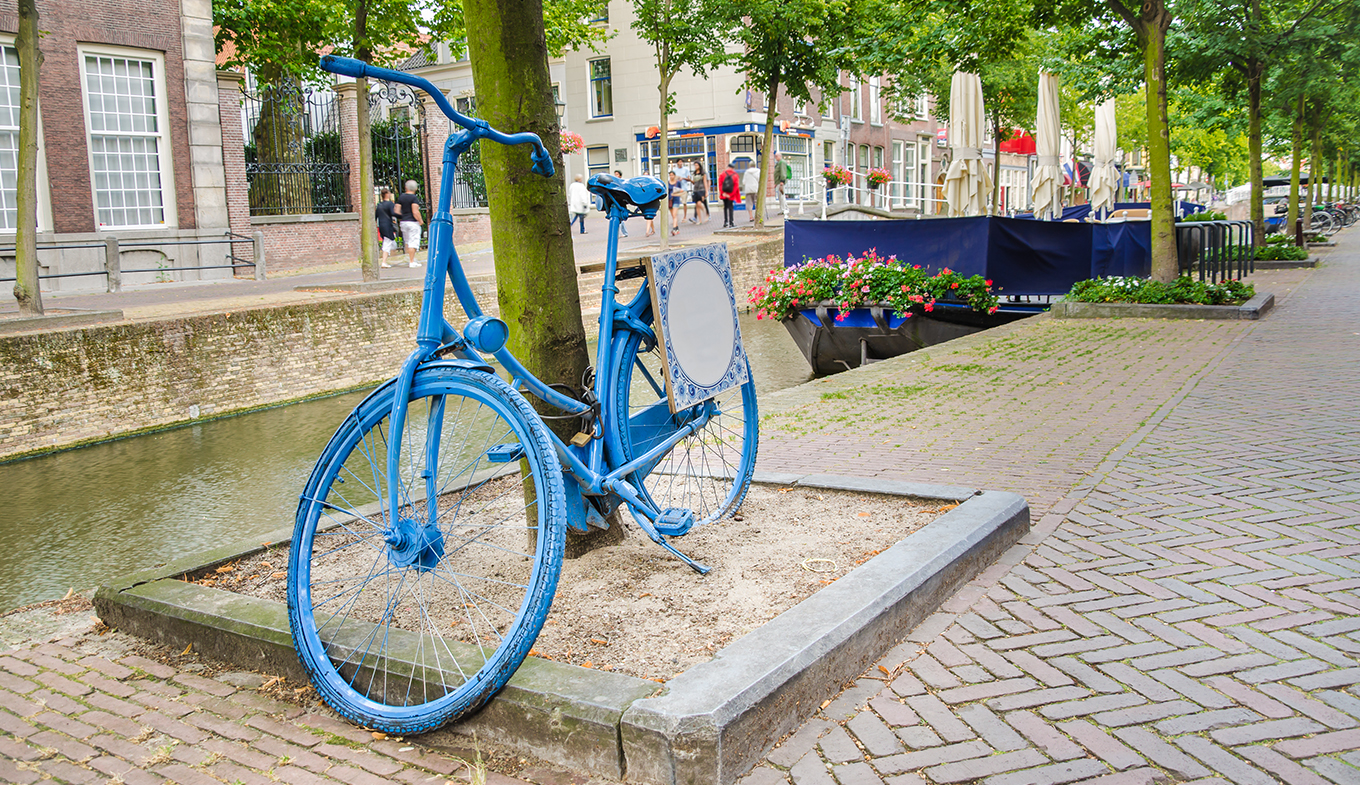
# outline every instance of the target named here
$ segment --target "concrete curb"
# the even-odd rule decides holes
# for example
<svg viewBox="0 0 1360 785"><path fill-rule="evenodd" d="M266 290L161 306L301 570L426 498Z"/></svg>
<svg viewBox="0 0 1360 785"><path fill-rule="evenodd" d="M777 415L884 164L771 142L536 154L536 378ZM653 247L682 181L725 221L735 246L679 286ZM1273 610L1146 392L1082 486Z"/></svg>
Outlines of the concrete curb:
<svg viewBox="0 0 1360 785"><path fill-rule="evenodd" d="M1020 495L955 487L825 475L757 474L757 481L955 502L960 505L827 587L668 683L663 694L655 682L533 658L528 658L503 691L482 710L454 727L584 773L646 783L731 783L741 776L781 737L810 716L847 681L858 676L957 589L990 564L1029 530L1029 507ZM286 605L178 580L180 576L247 556L290 538L286 529L251 542L229 546L110 581L99 589L93 602L101 619L112 627L176 647L190 645L241 666L306 679L292 646Z"/></svg>
<svg viewBox="0 0 1360 785"><path fill-rule="evenodd" d="M1304 260L1257 260L1252 263L1256 270L1272 270L1306 268L1316 268L1318 261L1312 257Z"/></svg>
<svg viewBox="0 0 1360 785"><path fill-rule="evenodd" d="M38 330L52 330L107 322L120 321L124 318L123 310L88 310L68 308L54 308L51 310L63 312L46 314L42 316L26 317L21 316L0 319L0 335L5 335Z"/></svg>
<svg viewBox="0 0 1360 785"><path fill-rule="evenodd" d="M1274 295L1264 291L1240 306L1225 305L1221 306L1189 304L1092 303L1061 301L1053 303L1051 311L1053 318L1152 318L1175 319L1238 320L1257 320L1274 306Z"/></svg>

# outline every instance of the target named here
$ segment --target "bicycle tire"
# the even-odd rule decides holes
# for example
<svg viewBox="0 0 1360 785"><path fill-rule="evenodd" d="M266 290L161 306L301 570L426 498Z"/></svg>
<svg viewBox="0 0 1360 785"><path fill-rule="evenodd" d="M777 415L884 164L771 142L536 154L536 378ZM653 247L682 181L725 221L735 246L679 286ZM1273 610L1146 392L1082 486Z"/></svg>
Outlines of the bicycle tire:
<svg viewBox="0 0 1360 785"><path fill-rule="evenodd" d="M333 709L356 723L393 734L430 730L480 707L505 685L535 642L552 602L563 558L566 510L561 467L545 427L525 399L492 373L434 363L416 370L400 449L403 453L397 513L388 509L386 468L395 380L377 389L355 408L324 449L300 499L290 553L287 590L291 631L298 655L320 695ZM434 517L430 519L429 488L434 488ZM439 433L437 451L426 437Z"/></svg>
<svg viewBox="0 0 1360 785"><path fill-rule="evenodd" d="M1329 235L1335 232L1338 227L1338 223L1334 218L1332 214L1326 211L1315 211L1311 217L1309 231L1325 235Z"/></svg>
<svg viewBox="0 0 1360 785"><path fill-rule="evenodd" d="M716 397L720 411L702 429L682 440L652 466L636 472L628 478L643 498L660 511L672 508L693 510L696 526L711 523L737 510L749 489L758 451L758 415L755 388L748 371L748 382ZM618 465L645 454L650 447L674 432L675 423L685 419L684 414L670 415L661 367L661 345L644 351L642 334L622 327L615 340L620 344L613 355L614 414L611 418L622 453ZM644 324L651 325L650 307L638 319ZM645 411L662 417L638 417Z"/></svg>

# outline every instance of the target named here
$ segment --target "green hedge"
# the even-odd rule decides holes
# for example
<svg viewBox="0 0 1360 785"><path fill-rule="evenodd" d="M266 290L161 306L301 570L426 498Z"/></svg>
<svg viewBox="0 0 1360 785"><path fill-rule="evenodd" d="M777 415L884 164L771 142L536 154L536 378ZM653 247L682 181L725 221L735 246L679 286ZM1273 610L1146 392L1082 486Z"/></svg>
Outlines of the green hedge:
<svg viewBox="0 0 1360 785"><path fill-rule="evenodd" d="M1212 285L1183 276L1168 284L1135 277L1112 277L1091 279L1075 283L1065 298L1071 301L1097 303L1117 302L1155 304L1204 304L1208 305L1239 304L1252 298L1256 292L1251 284L1231 280Z"/></svg>

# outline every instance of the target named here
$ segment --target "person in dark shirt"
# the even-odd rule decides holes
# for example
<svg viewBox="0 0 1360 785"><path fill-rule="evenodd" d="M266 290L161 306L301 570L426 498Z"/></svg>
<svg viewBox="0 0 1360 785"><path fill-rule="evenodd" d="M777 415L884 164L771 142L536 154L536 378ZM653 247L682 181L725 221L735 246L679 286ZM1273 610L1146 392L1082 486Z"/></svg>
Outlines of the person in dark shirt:
<svg viewBox="0 0 1360 785"><path fill-rule="evenodd" d="M415 260L416 253L420 247L421 231L424 221L420 211L419 199L415 194L419 184L413 180L408 180L405 184L405 192L397 197L395 211L398 221L398 227L401 233L408 258L408 266L413 268L420 267L420 263Z"/></svg>
<svg viewBox="0 0 1360 785"><path fill-rule="evenodd" d="M378 234L381 240L381 267L386 268L392 267L388 262L389 254L396 249L396 221L393 211L394 206L391 189L383 188L380 194L380 200L376 207L376 217Z"/></svg>

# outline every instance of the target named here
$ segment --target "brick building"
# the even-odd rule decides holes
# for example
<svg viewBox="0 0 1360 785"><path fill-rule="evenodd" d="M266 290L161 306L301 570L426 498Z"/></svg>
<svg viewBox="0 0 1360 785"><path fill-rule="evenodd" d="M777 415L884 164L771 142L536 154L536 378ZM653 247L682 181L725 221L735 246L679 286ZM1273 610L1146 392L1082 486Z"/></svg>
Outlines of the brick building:
<svg viewBox="0 0 1360 785"><path fill-rule="evenodd" d="M170 6L145 0L83 0L78 3L37 0L41 38L38 243L41 275L90 275L45 279L43 288L54 291L104 288L100 275L111 255L125 272L124 283L230 276L230 269L192 270L183 269L224 264L229 253L223 241L228 225L210 0L183 0ZM0 185L0 245L12 244L17 218L15 199L19 66L13 40L19 24L14 0L0 0L0 83ZM0 250L0 278L14 276L14 252ZM105 248L109 237L118 240L118 249Z"/></svg>

